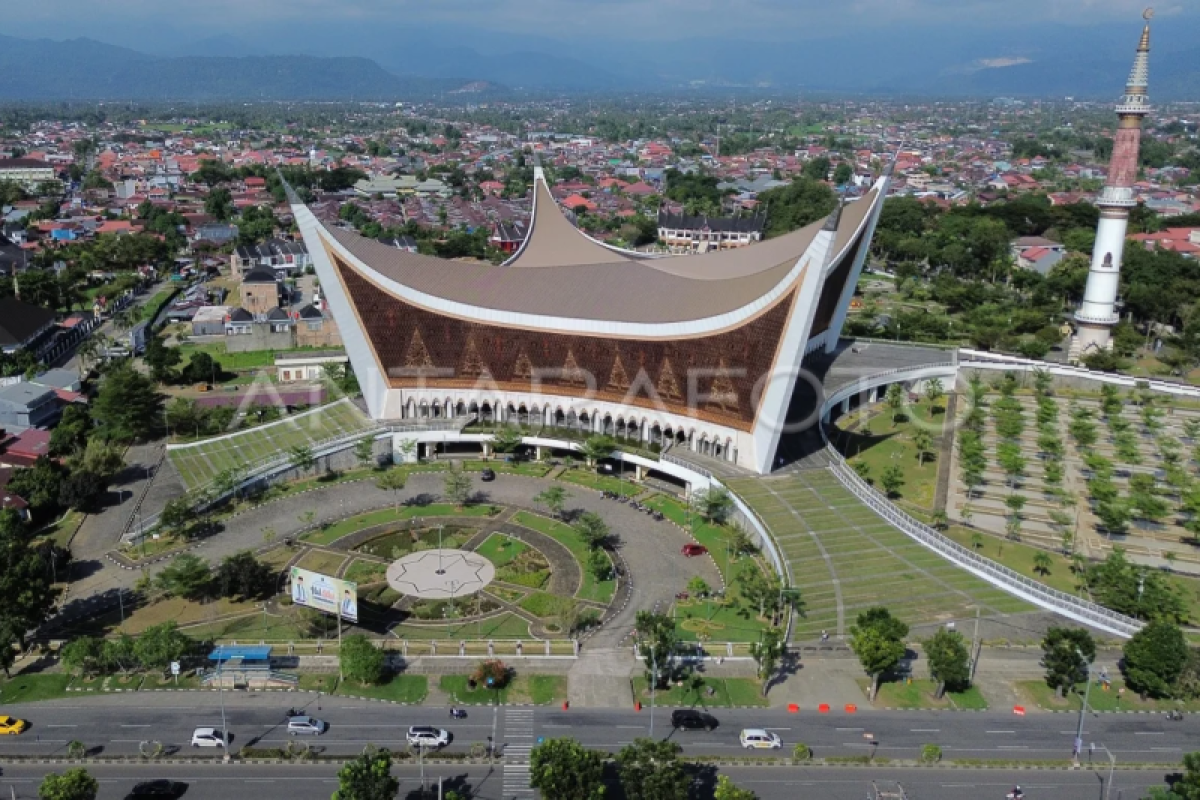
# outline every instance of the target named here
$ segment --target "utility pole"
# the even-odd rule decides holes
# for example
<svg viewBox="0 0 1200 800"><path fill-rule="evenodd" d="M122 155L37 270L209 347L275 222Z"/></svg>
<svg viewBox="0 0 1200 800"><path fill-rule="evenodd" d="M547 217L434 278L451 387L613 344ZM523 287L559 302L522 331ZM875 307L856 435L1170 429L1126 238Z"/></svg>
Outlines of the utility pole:
<svg viewBox="0 0 1200 800"><path fill-rule="evenodd" d="M656 695L657 677L657 664L655 651L653 647L650 649L652 668L651 703L649 729L649 738L653 739L654 733L654 719Z"/></svg>
<svg viewBox="0 0 1200 800"><path fill-rule="evenodd" d="M1076 651L1084 661L1087 672L1087 682L1085 688L1085 693L1079 716L1077 731L1074 743L1073 761L1075 767L1079 767L1079 761L1083 740L1083 730L1085 717L1087 710L1092 680L1091 666L1082 652L1076 647Z"/></svg>
<svg viewBox="0 0 1200 800"><path fill-rule="evenodd" d="M981 645L979 641L979 628L981 608L977 606L974 630L972 641L972 657L968 680L969 683L973 682L975 677L981 652Z"/></svg>

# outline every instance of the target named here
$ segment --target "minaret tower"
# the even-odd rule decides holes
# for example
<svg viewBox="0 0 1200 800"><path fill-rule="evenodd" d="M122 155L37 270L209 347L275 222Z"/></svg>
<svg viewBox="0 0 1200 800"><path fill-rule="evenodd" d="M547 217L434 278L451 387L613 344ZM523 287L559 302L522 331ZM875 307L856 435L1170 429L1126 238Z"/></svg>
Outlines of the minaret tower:
<svg viewBox="0 0 1200 800"><path fill-rule="evenodd" d="M1146 21L1126 89L1116 108L1118 123L1106 184L1097 202L1100 209L1100 219L1083 301L1075 315L1077 330L1070 347L1069 358L1075 362L1092 352L1112 349L1111 330L1119 319L1115 306L1118 291L1120 270L1130 210L1136 203L1134 188L1138 168L1140 139L1143 119L1149 112L1148 91L1151 8L1142 15Z"/></svg>

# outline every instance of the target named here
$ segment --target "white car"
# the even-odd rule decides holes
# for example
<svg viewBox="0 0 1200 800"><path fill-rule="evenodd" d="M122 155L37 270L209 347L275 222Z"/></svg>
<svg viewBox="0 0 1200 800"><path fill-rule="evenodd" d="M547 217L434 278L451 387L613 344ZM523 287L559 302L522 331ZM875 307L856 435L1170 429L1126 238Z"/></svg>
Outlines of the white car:
<svg viewBox="0 0 1200 800"><path fill-rule="evenodd" d="M324 721L308 716L297 716L288 718L287 730L288 734L293 736L298 735L321 735L327 730L328 726Z"/></svg>
<svg viewBox="0 0 1200 800"><path fill-rule="evenodd" d="M413 726L408 729L407 737L408 745L425 748L442 748L450 743L450 734L445 730L427 726Z"/></svg>
<svg viewBox="0 0 1200 800"><path fill-rule="evenodd" d="M782 745L780 738L775 734L762 729L743 729L740 734L739 740L743 748L750 749L779 749Z"/></svg>
<svg viewBox="0 0 1200 800"><path fill-rule="evenodd" d="M208 727L201 727L195 729L192 735L191 742L191 746L196 747L226 747L226 738L223 732L219 729Z"/></svg>

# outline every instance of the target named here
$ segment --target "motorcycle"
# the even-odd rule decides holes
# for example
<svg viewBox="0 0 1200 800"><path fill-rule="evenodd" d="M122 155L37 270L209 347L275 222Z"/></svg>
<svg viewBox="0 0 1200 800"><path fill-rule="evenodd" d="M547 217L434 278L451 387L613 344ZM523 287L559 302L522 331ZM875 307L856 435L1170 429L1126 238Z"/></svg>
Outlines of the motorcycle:
<svg viewBox="0 0 1200 800"><path fill-rule="evenodd" d="M450 717L454 719L464 719L467 717L467 713L465 710L457 708L450 708Z"/></svg>
<svg viewBox="0 0 1200 800"><path fill-rule="evenodd" d="M1168 720L1175 721L1182 721L1184 717L1183 712L1176 710L1171 710L1166 715Z"/></svg>

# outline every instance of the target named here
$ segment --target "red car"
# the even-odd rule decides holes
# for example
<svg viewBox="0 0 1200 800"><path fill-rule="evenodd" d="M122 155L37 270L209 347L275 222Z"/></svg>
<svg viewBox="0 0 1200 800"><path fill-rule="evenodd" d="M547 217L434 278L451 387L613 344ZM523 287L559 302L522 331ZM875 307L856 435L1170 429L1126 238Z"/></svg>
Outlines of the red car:
<svg viewBox="0 0 1200 800"><path fill-rule="evenodd" d="M701 556L707 554L708 550L705 546L695 543L684 544L681 550L682 554L687 557Z"/></svg>

